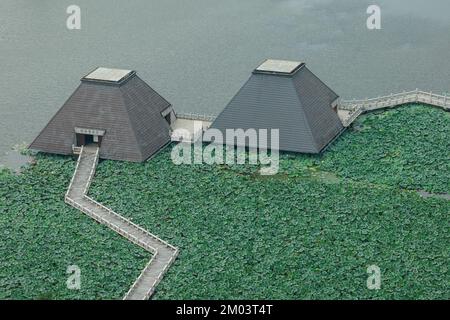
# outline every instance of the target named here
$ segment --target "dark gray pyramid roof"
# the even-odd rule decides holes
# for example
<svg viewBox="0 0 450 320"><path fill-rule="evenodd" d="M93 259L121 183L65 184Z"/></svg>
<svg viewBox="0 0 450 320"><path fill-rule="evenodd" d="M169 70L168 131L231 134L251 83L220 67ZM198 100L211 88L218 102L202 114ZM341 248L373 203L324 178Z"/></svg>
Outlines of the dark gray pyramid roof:
<svg viewBox="0 0 450 320"><path fill-rule="evenodd" d="M304 153L320 153L343 129L342 123L331 105L338 99L338 95L328 87L307 68L304 63L297 63L289 61L268 60L255 70L250 78L215 120L210 127L219 130L225 135L225 129L279 129L280 139L280 150Z"/></svg>
<svg viewBox="0 0 450 320"><path fill-rule="evenodd" d="M46 126L30 146L31 149L39 150L45 152L67 155L72 153L72 145L76 143L76 137L75 128L84 128L105 130L100 149L100 157L106 159L133 161L139 162L144 161L154 154L170 141L170 127L160 113L172 106L168 102L136 75L135 72L95 73L98 69L89 75L83 78L81 84ZM93 74L99 77L91 79ZM115 71L127 71L113 69Z"/></svg>

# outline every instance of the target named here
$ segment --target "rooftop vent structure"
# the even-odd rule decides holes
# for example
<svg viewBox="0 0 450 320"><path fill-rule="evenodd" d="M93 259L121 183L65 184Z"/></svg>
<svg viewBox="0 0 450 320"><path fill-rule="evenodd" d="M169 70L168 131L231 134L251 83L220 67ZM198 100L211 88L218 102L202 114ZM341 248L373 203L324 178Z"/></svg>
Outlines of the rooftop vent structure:
<svg viewBox="0 0 450 320"><path fill-rule="evenodd" d="M113 69L109 68L99 67L81 79L83 81L87 81L100 82L116 84L121 84L135 74L135 71L129 70L117 69Z"/></svg>
<svg viewBox="0 0 450 320"><path fill-rule="evenodd" d="M253 73L277 74L282 75L292 75L298 71L305 64L302 62L282 60L269 59L265 61L259 66L255 69Z"/></svg>
<svg viewBox="0 0 450 320"><path fill-rule="evenodd" d="M315 154L323 151L343 129L342 123L333 108L339 96L309 70L305 63L290 61L269 59L255 69L248 80L214 121L209 128L219 130L225 137L228 129L240 129L244 130L253 129L274 129L279 130L279 150L283 151ZM250 145L250 141L241 142L233 140L224 142L230 145L255 148L259 146ZM212 142L207 138L204 142Z"/></svg>

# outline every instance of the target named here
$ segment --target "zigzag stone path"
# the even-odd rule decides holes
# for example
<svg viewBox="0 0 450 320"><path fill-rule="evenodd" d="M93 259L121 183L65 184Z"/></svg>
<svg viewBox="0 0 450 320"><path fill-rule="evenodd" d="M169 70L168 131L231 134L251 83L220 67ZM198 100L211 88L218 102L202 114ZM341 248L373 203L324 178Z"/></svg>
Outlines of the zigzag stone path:
<svg viewBox="0 0 450 320"><path fill-rule="evenodd" d="M129 300L142 300L150 298L159 282L178 255L178 249L164 241L108 208L97 202L88 196L87 193L98 163L99 153L99 148L95 145L90 145L79 148L79 157L73 177L65 197L65 202L83 212L100 223L104 224L124 237L148 251L152 253L152 258L125 296L124 299Z"/></svg>

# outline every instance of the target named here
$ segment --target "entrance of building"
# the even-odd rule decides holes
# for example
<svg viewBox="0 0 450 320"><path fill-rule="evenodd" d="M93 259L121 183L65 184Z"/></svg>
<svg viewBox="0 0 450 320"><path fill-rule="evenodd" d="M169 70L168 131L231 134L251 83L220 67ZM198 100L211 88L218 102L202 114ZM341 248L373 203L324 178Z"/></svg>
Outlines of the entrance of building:
<svg viewBox="0 0 450 320"><path fill-rule="evenodd" d="M98 144L98 146L100 146L102 137L92 135L82 134L78 134L76 135L77 141L77 146L79 147L85 145L94 144Z"/></svg>
<svg viewBox="0 0 450 320"><path fill-rule="evenodd" d="M79 147L88 145L93 144L97 144L100 148L102 140L105 131L103 130L86 129L80 128L75 128L76 136L76 146Z"/></svg>

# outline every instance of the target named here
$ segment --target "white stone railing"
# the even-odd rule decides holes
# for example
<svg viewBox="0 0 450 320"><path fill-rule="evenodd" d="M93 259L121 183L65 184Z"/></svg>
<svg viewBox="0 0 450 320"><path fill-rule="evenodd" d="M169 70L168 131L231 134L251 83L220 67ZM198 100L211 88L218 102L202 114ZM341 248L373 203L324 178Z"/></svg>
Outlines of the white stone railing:
<svg viewBox="0 0 450 320"><path fill-rule="evenodd" d="M348 117L342 120L343 126L346 127L347 127L356 120L356 118L362 114L363 113L363 109L361 108L358 109L353 111L352 110Z"/></svg>
<svg viewBox="0 0 450 320"><path fill-rule="evenodd" d="M67 203L83 212L98 222L105 225L127 239L132 242L138 245L144 249L156 255L156 250L144 242L121 228L115 224L105 219L90 209L77 202L69 197L66 197L65 201Z"/></svg>
<svg viewBox="0 0 450 320"><path fill-rule="evenodd" d="M98 164L99 158L99 148L97 148L95 154L95 158L91 167L89 177L87 183L83 192L83 195L86 196L87 194L93 179L94 175L95 175L95 171Z"/></svg>
<svg viewBox="0 0 450 320"><path fill-rule="evenodd" d="M432 92L425 92L417 89L409 92L404 92L375 98L358 100L344 100L340 101L338 108L342 110L347 110L352 111L361 108L365 109L365 111L395 106L408 103L424 103L448 109L450 108L450 96L436 94Z"/></svg>
<svg viewBox="0 0 450 320"><path fill-rule="evenodd" d="M120 215L111 209L105 206L86 195L83 197L92 203L96 206L107 211L112 215L126 224L131 226L135 228L149 236L153 238L165 246L173 250L178 250L177 248L153 234L134 223L128 219Z"/></svg>
<svg viewBox="0 0 450 320"><path fill-rule="evenodd" d="M70 191L72 188L75 177L78 170L79 165L81 161L81 157L79 156L77 161L73 176L72 177L68 188L66 192L65 197L66 199L69 195ZM81 149L80 154L83 150L83 146L79 149Z"/></svg>
<svg viewBox="0 0 450 320"><path fill-rule="evenodd" d="M176 247L175 250L171 257L169 261L165 266L163 270L159 273L157 277L152 284L150 289L143 298L143 300L145 300L149 299L154 292L155 289L162 279L167 271L173 263L178 255L179 250ZM127 300L128 298L136 287L139 286L145 274L145 270L150 267L151 263L152 264L158 253L156 253L145 267L135 282L130 288L124 297L123 300Z"/></svg>
<svg viewBox="0 0 450 320"><path fill-rule="evenodd" d="M79 147L78 147L74 145L72 145L72 150L73 154L79 155L80 154L81 154L83 146Z"/></svg>
<svg viewBox="0 0 450 320"><path fill-rule="evenodd" d="M194 113L178 113L177 112L176 117L182 119L195 120L212 122L217 117L213 115L198 114Z"/></svg>
<svg viewBox="0 0 450 320"><path fill-rule="evenodd" d="M440 107L447 111L450 111L450 97L446 95L441 95L430 92L425 92L417 89L409 92L405 92L369 99L355 100L341 100L338 106L338 110L350 111L349 115L342 121L344 126L348 126L360 115L365 112L379 109L388 108L410 103L421 103L430 105Z"/></svg>

